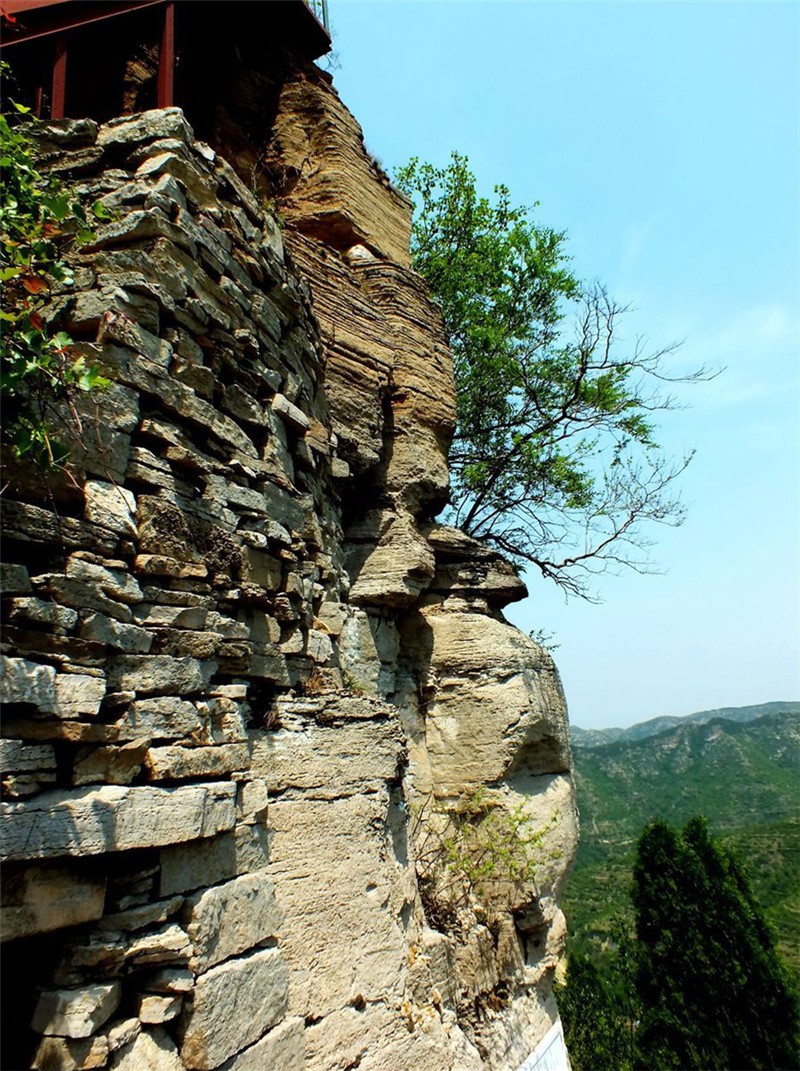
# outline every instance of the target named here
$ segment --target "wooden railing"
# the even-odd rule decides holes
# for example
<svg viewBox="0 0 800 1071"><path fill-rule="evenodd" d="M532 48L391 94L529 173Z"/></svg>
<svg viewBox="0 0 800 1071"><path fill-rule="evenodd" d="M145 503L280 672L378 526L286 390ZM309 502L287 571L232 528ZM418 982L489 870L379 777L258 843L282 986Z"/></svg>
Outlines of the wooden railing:
<svg viewBox="0 0 800 1071"><path fill-rule="evenodd" d="M330 33L329 19L328 14L328 0L305 0L306 4L328 33Z"/></svg>

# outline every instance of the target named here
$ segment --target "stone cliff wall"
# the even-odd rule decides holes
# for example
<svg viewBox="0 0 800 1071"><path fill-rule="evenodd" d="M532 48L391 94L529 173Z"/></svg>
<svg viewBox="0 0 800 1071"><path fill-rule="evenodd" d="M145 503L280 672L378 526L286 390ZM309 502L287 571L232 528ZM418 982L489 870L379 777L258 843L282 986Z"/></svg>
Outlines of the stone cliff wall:
<svg viewBox="0 0 800 1071"><path fill-rule="evenodd" d="M42 143L43 159L91 199L101 198L114 215L76 258L76 289L56 301L51 312L113 381L107 392L82 400L69 473L44 479L8 465L4 497L2 802L4 990L17 1029L6 1027L6 1066L140 1070L516 1069L557 1016L550 985L565 931L557 900L577 839L563 697L550 656L502 619L501 608L525 593L513 570L494 553L432 519L447 494L446 451L454 420L453 376L437 310L408 264L409 207L365 154L359 129L321 72L309 68L286 80L263 161L285 228L281 229L220 153L197 141L177 108L116 120L98 129L89 120L55 125ZM530 866L504 863L510 845Z"/></svg>

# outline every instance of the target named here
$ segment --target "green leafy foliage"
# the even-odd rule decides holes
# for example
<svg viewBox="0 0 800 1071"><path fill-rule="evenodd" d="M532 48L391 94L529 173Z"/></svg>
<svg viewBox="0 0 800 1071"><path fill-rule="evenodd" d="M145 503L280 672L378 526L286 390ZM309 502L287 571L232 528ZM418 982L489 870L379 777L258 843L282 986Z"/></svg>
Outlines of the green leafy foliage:
<svg viewBox="0 0 800 1071"><path fill-rule="evenodd" d="M63 254L67 244L83 244L93 234L87 213L81 203L63 190L55 176L45 176L37 169L30 132L35 123L21 105L15 105L15 114L0 114L0 281L3 290L0 389L2 393L4 441L12 446L17 457L29 457L44 468L64 462L67 449L55 439L53 428L64 424L64 410L77 422L77 415L70 403L72 392L99 389L109 382L72 349L72 338L50 325L46 309L54 296L72 284L72 274ZM104 218L104 207L96 205L92 215Z"/></svg>
<svg viewBox="0 0 800 1071"><path fill-rule="evenodd" d="M789 1068L798 1066L800 1011L786 972L775 951L773 936L745 875L733 854L710 836L705 819L694 816L680 832L659 819L647 825L639 840L632 898L636 915L637 963L636 984L643 1011L636 1041L645 1066L655 1070L676 1068Z"/></svg>
<svg viewBox="0 0 800 1071"><path fill-rule="evenodd" d="M617 952L602 969L586 956L569 954L566 983L558 991L558 1002L573 1071L613 1071L632 1071L636 1065L635 1050L635 1024L638 1018L638 1009L630 966L632 946L626 937L625 943L616 945Z"/></svg>
<svg viewBox="0 0 800 1071"><path fill-rule="evenodd" d="M511 908L521 892L525 899L536 889L536 873L542 862L542 843L547 829L535 829L523 802L509 809L492 800L484 789L480 788L462 798L455 807L449 808L429 798L416 816L414 838L417 842L417 869L428 921L443 930L458 929L457 910L468 905L475 907L491 921L499 911Z"/></svg>
<svg viewBox="0 0 800 1071"><path fill-rule="evenodd" d="M617 353L617 324L622 311L599 286L582 286L569 270L564 233L537 224L526 207L513 207L507 187L496 186L493 199L479 196L466 158L454 152L449 165L441 169L413 158L397 175L397 184L415 203L412 243L413 266L422 274L440 304L453 355L457 398L457 427L450 455L452 520L471 535L489 541L520 563L530 563L569 592L589 596L593 574L623 566L644 570L648 564L641 528L649 522L679 524L684 514L670 487L690 458L671 463L658 452L651 415L675 404L659 391L665 379L664 361L674 347L649 354L638 342Z"/></svg>
<svg viewBox="0 0 800 1071"><path fill-rule="evenodd" d="M739 861L731 851L710 835L705 818L695 816L680 830L659 819L648 823L639 837L631 892L636 933L617 919L609 937L609 954L598 963L572 950L568 960L567 980L558 997L573 1065L577 1071L599 1068L698 1071L762 1068L785 1069L796 1067L800 1056L800 1005L790 977L777 955L773 934Z"/></svg>

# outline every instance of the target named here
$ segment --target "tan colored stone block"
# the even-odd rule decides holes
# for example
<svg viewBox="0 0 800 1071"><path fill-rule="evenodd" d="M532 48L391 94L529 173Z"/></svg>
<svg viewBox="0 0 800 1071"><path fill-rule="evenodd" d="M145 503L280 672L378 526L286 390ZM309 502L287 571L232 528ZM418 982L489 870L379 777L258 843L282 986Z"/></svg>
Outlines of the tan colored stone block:
<svg viewBox="0 0 800 1071"><path fill-rule="evenodd" d="M141 1030L141 1022L135 1018L131 1018L124 1020L118 1020L109 1027L106 1034L109 1052L114 1052L123 1046L130 1044L137 1037Z"/></svg>
<svg viewBox="0 0 800 1071"><path fill-rule="evenodd" d="M191 945L183 929L175 923L171 923L154 933L148 933L132 941L125 950L125 956L137 967L152 965L159 966L163 964L186 963L191 953Z"/></svg>
<svg viewBox="0 0 800 1071"><path fill-rule="evenodd" d="M200 975L218 964L252 948L277 934L282 920L275 898L273 886L266 869L255 873L244 875L220 886L216 886L194 896L189 902L187 931L195 952L189 966Z"/></svg>
<svg viewBox="0 0 800 1071"><path fill-rule="evenodd" d="M198 979L193 996L193 1002L183 1025L181 1057L185 1065L193 1071L209 1071L256 1041L271 1027L277 1024L286 1013L288 978L286 966L278 949L267 949L213 968ZM227 997L234 990L237 999L232 1003Z"/></svg>
<svg viewBox="0 0 800 1071"><path fill-rule="evenodd" d="M30 621L42 625L49 625L56 628L71 629L75 624L78 618L78 611L60 606L56 602L42 600L34 597L25 596L9 600L6 609L6 620L12 621L17 624Z"/></svg>
<svg viewBox="0 0 800 1071"><path fill-rule="evenodd" d="M152 994L146 994L139 999L138 1016L139 1020L145 1024L157 1025L171 1020L177 1017L181 1009L182 1003L182 997L177 995L167 996Z"/></svg>
<svg viewBox="0 0 800 1071"><path fill-rule="evenodd" d="M171 788L107 786L70 792L59 791L43 793L30 801L0 805L0 841L5 859L29 859L65 855L87 855L181 842L215 834L233 826L235 819L235 785L227 782Z"/></svg>
<svg viewBox="0 0 800 1071"><path fill-rule="evenodd" d="M203 723L194 704L187 700L169 696L141 699L131 703L117 723L124 738L135 737L149 738L153 740L184 738L193 738L201 732Z"/></svg>
<svg viewBox="0 0 800 1071"><path fill-rule="evenodd" d="M152 748L147 752L146 763L150 780L178 780L199 777L215 777L222 776L234 771L246 769L249 763L249 748L247 744L221 744L216 746L202 747L182 747L177 745Z"/></svg>
<svg viewBox="0 0 800 1071"><path fill-rule="evenodd" d="M42 1034L76 1038L87 1038L97 1031L115 1011L121 999L121 988L119 982L87 986L79 989L46 990L40 995L31 1024L34 1030Z"/></svg>
<svg viewBox="0 0 800 1071"><path fill-rule="evenodd" d="M135 537L137 533L135 518L136 512L136 500L134 494L124 487L103 481L90 480L84 485L85 505L85 516L87 520L122 535Z"/></svg>
<svg viewBox="0 0 800 1071"><path fill-rule="evenodd" d="M107 1039L102 1037L79 1039L57 1037L44 1037L38 1047L31 1066L36 1071L88 1071L92 1069L105 1067L108 1059L109 1047Z"/></svg>
<svg viewBox="0 0 800 1071"><path fill-rule="evenodd" d="M251 873L264 867L269 861L267 832L262 825L238 824L233 832L228 832L202 840L179 844L163 849L161 853L161 896L167 896L179 892L186 892L210 886L244 873Z"/></svg>
<svg viewBox="0 0 800 1071"><path fill-rule="evenodd" d="M2 924L0 938L4 941L48 932L98 919L103 915L106 885L105 878L87 878L81 873L65 868L47 868L34 865L18 870L8 865L4 867L0 891L2 895Z"/></svg>
<svg viewBox="0 0 800 1071"><path fill-rule="evenodd" d="M0 703L7 704L17 703L33 705L46 712L52 711L55 700L55 671L52 666L39 664L25 659L0 656Z"/></svg>
<svg viewBox="0 0 800 1071"><path fill-rule="evenodd" d="M186 1071L173 1042L162 1028L156 1027L149 1031L143 1031L130 1043L121 1047L115 1054L110 1067L115 1071Z"/></svg>
<svg viewBox="0 0 800 1071"><path fill-rule="evenodd" d="M5 772L11 772L20 773L34 771L55 770L56 766L54 748L49 745L28 745L16 740L1 739L0 744L0 771Z"/></svg>
<svg viewBox="0 0 800 1071"><path fill-rule="evenodd" d="M304 1071L305 1064L304 1021L297 1016L285 1020L271 1030L260 1041L234 1056L221 1067L218 1071L288 1071Z"/></svg>
<svg viewBox="0 0 800 1071"><path fill-rule="evenodd" d="M96 783L128 785L140 772L150 741L145 739L112 746L81 750L76 757L71 779L73 786Z"/></svg>
<svg viewBox="0 0 800 1071"><path fill-rule="evenodd" d="M58 717L69 718L94 717L98 713L106 691L106 678L75 674L58 673L54 681L55 693L54 712Z"/></svg>
<svg viewBox="0 0 800 1071"><path fill-rule="evenodd" d="M109 667L109 688L121 691L135 691L139 696L163 693L185 697L190 694L200 692L207 688L211 677L217 667L214 661L202 661L189 657L173 657L165 655L123 655L113 660Z"/></svg>

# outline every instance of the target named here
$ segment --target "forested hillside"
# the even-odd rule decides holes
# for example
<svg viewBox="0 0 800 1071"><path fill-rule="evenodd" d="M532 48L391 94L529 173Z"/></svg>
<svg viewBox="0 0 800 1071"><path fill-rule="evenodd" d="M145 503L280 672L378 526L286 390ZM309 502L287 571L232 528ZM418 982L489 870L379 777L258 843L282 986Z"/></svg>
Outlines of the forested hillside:
<svg viewBox="0 0 800 1071"><path fill-rule="evenodd" d="M778 935L780 951L796 972L800 968L800 711L768 714L748 723L716 718L704 723L685 720L675 728L638 740L621 741L589 748L576 747L574 753L581 820L581 842L575 867L567 885L564 905L575 950L600 951L614 913L626 908L634 846L645 822L657 816L679 825L697 813L706 815L713 833L735 848Z"/></svg>

